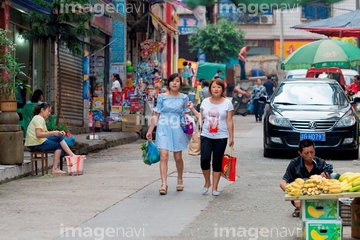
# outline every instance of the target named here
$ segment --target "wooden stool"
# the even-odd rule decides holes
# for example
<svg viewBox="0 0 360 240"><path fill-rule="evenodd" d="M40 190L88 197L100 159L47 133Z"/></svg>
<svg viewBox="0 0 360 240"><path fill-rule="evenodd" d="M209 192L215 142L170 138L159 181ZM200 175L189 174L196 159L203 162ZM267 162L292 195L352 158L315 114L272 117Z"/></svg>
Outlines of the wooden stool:
<svg viewBox="0 0 360 240"><path fill-rule="evenodd" d="M35 171L36 175L38 174L37 171L37 162L40 161L41 161L42 176L43 174L44 176L44 171L45 169L47 175L48 171L48 152L46 151L32 151L31 153L30 151L31 169L32 175L34 175L34 164L35 166Z"/></svg>

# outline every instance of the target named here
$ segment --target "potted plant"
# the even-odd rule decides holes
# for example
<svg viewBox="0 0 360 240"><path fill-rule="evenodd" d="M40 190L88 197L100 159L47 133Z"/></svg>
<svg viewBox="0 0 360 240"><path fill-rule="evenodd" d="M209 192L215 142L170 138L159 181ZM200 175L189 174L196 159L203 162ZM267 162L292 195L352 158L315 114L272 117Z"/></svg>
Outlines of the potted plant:
<svg viewBox="0 0 360 240"><path fill-rule="evenodd" d="M21 70L24 67L23 64L18 63L14 57L15 45L12 40L9 36L9 31L0 28L0 110L3 112L16 112L17 106L17 101L16 97L19 89L26 89L31 93L31 86L16 78L20 75L27 77L25 73Z"/></svg>

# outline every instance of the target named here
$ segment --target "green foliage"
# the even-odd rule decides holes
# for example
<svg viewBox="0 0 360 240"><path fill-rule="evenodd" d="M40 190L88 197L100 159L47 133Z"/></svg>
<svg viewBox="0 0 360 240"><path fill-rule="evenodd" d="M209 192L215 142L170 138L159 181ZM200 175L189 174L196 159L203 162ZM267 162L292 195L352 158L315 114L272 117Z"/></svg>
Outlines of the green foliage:
<svg viewBox="0 0 360 240"><path fill-rule="evenodd" d="M67 132L68 131L68 127L64 124L58 124L60 125L56 125L53 127L49 126L48 128L47 126L48 131L57 131L55 130L59 131L63 131Z"/></svg>
<svg viewBox="0 0 360 240"><path fill-rule="evenodd" d="M31 40L41 40L45 41L49 39L56 42L57 44L66 46L73 54L81 54L83 50L84 45L88 45L90 48L95 46L85 41L85 38L98 35L100 31L89 26L93 16L93 14L89 12L81 12L81 6L88 4L88 0L55 0L51 3L43 0L34 0L34 2L40 6L51 9L52 14L46 14L35 11L31 11L30 14L23 14L23 17L29 25L31 30L25 33L25 37ZM74 6L72 7L63 7L65 6Z"/></svg>
<svg viewBox="0 0 360 240"><path fill-rule="evenodd" d="M205 29L198 29L194 34L189 37L188 44L191 46L190 51L197 51L199 47L206 55L208 62L223 62L225 63L229 61L229 58L237 58L238 53L240 48L244 46L244 37L245 33L241 30L236 28L236 23L231 23L224 19L220 19L216 24L208 24Z"/></svg>
<svg viewBox="0 0 360 240"><path fill-rule="evenodd" d="M9 36L9 31L0 28L0 100L16 100L16 95L18 92L18 88L23 89L27 89L31 94L31 86L18 79L17 80L17 76L22 75L27 77L25 73L21 70L25 65L18 63L14 57L15 49L15 45L12 40Z"/></svg>

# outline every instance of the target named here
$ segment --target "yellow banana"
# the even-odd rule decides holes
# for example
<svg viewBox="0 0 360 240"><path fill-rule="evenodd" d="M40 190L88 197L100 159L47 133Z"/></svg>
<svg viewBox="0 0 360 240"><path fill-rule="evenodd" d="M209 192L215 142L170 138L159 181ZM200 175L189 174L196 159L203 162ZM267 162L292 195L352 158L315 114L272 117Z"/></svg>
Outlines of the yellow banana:
<svg viewBox="0 0 360 240"><path fill-rule="evenodd" d="M314 207L313 205L309 205L308 210L308 211L311 217L312 216L314 218L318 218L326 212L322 211L317 211Z"/></svg>
<svg viewBox="0 0 360 240"><path fill-rule="evenodd" d="M360 178L360 173L356 173L354 174L349 176L347 179L348 182L353 182L357 179Z"/></svg>
<svg viewBox="0 0 360 240"><path fill-rule="evenodd" d="M345 180L339 183L341 183L341 186L345 186L349 183L347 182L349 181Z"/></svg>
<svg viewBox="0 0 360 240"><path fill-rule="evenodd" d="M312 239L317 240L324 240L328 238L328 236L326 235L323 236L319 234L315 228L313 228L310 234Z"/></svg>
<svg viewBox="0 0 360 240"><path fill-rule="evenodd" d="M294 196L298 196L302 195L302 190L300 189L295 189L291 191L287 194Z"/></svg>
<svg viewBox="0 0 360 240"><path fill-rule="evenodd" d="M341 187L341 189L343 192L348 191L352 188L352 184L351 183L347 183L347 184Z"/></svg>
<svg viewBox="0 0 360 240"><path fill-rule="evenodd" d="M335 189L329 189L328 193L333 194L341 193L342 191L342 190L337 188Z"/></svg>
<svg viewBox="0 0 360 240"><path fill-rule="evenodd" d="M356 179L356 180L352 182L352 186L354 187L360 185L360 179Z"/></svg>
<svg viewBox="0 0 360 240"><path fill-rule="evenodd" d="M341 182L345 180L349 177L349 175L353 174L353 172L348 172L341 174L341 176L339 178L340 183Z"/></svg>
<svg viewBox="0 0 360 240"><path fill-rule="evenodd" d="M300 189L303 187L299 185L294 182L290 184L292 185L291 186L296 189Z"/></svg>
<svg viewBox="0 0 360 240"><path fill-rule="evenodd" d="M349 189L349 192L355 192L359 190L360 190L360 185L353 187Z"/></svg>
<svg viewBox="0 0 360 240"><path fill-rule="evenodd" d="M300 185L303 185L305 181L301 178L296 178L294 182Z"/></svg>

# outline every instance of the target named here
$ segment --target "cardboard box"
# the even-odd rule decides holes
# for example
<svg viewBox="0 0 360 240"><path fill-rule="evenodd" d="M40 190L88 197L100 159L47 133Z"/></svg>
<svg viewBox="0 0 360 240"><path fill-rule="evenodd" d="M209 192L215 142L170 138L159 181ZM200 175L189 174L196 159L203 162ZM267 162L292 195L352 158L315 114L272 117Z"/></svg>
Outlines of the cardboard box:
<svg viewBox="0 0 360 240"><path fill-rule="evenodd" d="M338 200L336 199L327 199L325 200L305 200L301 201L301 217L303 221L310 220L338 220L339 214L339 209Z"/></svg>
<svg viewBox="0 0 360 240"><path fill-rule="evenodd" d="M113 118L114 121L114 118L122 118L122 113L120 112L110 112L110 117Z"/></svg>
<svg viewBox="0 0 360 240"><path fill-rule="evenodd" d="M302 233L302 239L305 240L310 240L329 239L342 239L342 224L341 220L309 220L303 222Z"/></svg>
<svg viewBox="0 0 360 240"><path fill-rule="evenodd" d="M111 106L111 112L119 112L117 113L122 112L122 106Z"/></svg>
<svg viewBox="0 0 360 240"><path fill-rule="evenodd" d="M130 106L124 106L122 107L123 113L124 114L130 114Z"/></svg>
<svg viewBox="0 0 360 240"><path fill-rule="evenodd" d="M123 114L122 117L122 122L125 123L123 122L130 123L134 123L136 125L141 125L145 122L143 120L143 116L140 114Z"/></svg>
<svg viewBox="0 0 360 240"><path fill-rule="evenodd" d="M122 123L120 122L109 122L108 124L108 128L109 130L116 129L122 129Z"/></svg>
<svg viewBox="0 0 360 240"><path fill-rule="evenodd" d="M137 125L136 123L130 122L122 122L122 131L125 132L140 132L142 128L142 125Z"/></svg>

